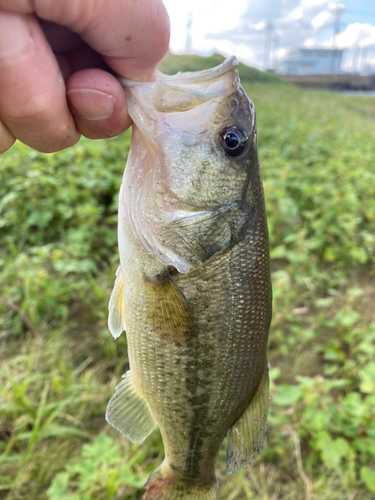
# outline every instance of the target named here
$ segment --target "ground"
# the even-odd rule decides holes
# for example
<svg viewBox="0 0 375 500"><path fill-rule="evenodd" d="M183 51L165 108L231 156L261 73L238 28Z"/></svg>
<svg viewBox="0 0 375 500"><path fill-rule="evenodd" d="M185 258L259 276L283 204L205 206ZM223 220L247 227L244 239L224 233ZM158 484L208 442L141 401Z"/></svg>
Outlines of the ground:
<svg viewBox="0 0 375 500"><path fill-rule="evenodd" d="M274 301L269 346L271 385L270 412L265 450L253 466L229 476L225 472L225 442L218 461L219 499L306 500L370 500L375 494L375 156L375 99L301 90L243 66L241 70L244 87L256 106L259 150L269 223ZM105 406L127 365L126 342L124 334L115 342L107 329L107 306L118 262L116 239L117 197L130 141L130 133L107 141L82 140L73 149L50 155L39 154L19 144L0 158L0 283L2 299L0 305L0 500L87 500L136 499L142 496L142 485L163 456L161 438L157 430L141 445L132 445L104 421ZM163 71L207 68L220 59L169 58L162 66Z"/></svg>

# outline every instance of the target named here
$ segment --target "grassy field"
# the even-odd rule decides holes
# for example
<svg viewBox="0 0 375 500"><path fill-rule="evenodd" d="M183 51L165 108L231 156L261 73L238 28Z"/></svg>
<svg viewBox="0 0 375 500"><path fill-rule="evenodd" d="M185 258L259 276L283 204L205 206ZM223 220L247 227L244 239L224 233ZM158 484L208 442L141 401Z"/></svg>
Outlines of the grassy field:
<svg viewBox="0 0 375 500"><path fill-rule="evenodd" d="M269 221L274 299L274 315L270 334L271 402L267 440L262 455L253 466L229 476L225 475L225 442L218 463L221 500L372 500L375 493L375 99L300 90L242 65L241 72L246 91L256 105L260 156ZM131 133L106 141L81 140L73 149L46 156L18 144L0 158L0 500L133 500L141 498L143 482L164 457L158 430L141 445L133 445L105 423L105 406L127 365L126 340L123 335L115 342L107 329L107 306L118 262L116 226L118 192L129 147ZM162 64L163 71L198 69L218 63L219 57L207 60L196 58L171 58Z"/></svg>

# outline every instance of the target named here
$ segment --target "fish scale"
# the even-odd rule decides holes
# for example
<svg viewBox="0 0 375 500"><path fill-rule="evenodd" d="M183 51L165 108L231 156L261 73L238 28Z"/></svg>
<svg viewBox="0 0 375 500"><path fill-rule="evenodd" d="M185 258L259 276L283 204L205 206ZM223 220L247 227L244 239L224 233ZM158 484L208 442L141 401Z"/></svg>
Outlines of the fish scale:
<svg viewBox="0 0 375 500"><path fill-rule="evenodd" d="M257 151L254 107L240 86L236 59L232 57L213 70L170 77L160 74L157 83L143 84L124 81L130 113L134 122L131 150L119 199L119 245L121 266L110 303L109 325L114 336L118 336L122 317L128 341L130 370L119 385L107 408L107 421L136 443L145 439L156 426L160 428L165 450L165 459L146 484L145 500L213 500L218 497L215 464L222 441L228 435L227 471L232 472L253 462L263 447L268 405L268 372L266 350L271 314L271 291L267 226Z"/></svg>

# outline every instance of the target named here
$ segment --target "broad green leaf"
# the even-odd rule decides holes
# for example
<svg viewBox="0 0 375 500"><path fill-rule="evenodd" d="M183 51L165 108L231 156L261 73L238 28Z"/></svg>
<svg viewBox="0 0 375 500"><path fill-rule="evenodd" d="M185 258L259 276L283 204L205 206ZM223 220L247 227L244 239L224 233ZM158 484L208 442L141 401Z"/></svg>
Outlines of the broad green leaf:
<svg viewBox="0 0 375 500"><path fill-rule="evenodd" d="M342 459L349 454L350 450L348 443L342 438L338 438L333 441L327 432L320 432L318 435L318 445L322 452L322 458L327 467L334 469L339 469L339 466Z"/></svg>
<svg viewBox="0 0 375 500"><path fill-rule="evenodd" d="M345 311L340 311L336 316L336 321L343 326L349 327L355 324L358 320L360 316L358 312L354 310L350 310L350 311L343 312Z"/></svg>
<svg viewBox="0 0 375 500"><path fill-rule="evenodd" d="M360 469L360 475L362 480L370 491L375 493L375 470L371 469L365 466Z"/></svg>
<svg viewBox="0 0 375 500"><path fill-rule="evenodd" d="M113 440L103 433L98 435L98 436L92 444L85 444L82 451L82 456L85 458L89 458L109 465L115 463L120 458L118 453L118 449L116 445Z"/></svg>
<svg viewBox="0 0 375 500"><path fill-rule="evenodd" d="M361 370L360 370L358 374L361 381L360 385L360 389L363 393L374 394L375 392L375 363L373 362L368 364Z"/></svg>
<svg viewBox="0 0 375 500"><path fill-rule="evenodd" d="M51 485L47 491L47 493L49 500L79 500L79 495L73 494L68 491L69 473L64 472L58 474L54 479Z"/></svg>
<svg viewBox="0 0 375 500"><path fill-rule="evenodd" d="M277 393L274 397L274 402L278 405L290 405L294 404L299 401L302 397L302 392L299 386L293 385L280 385L277 389Z"/></svg>

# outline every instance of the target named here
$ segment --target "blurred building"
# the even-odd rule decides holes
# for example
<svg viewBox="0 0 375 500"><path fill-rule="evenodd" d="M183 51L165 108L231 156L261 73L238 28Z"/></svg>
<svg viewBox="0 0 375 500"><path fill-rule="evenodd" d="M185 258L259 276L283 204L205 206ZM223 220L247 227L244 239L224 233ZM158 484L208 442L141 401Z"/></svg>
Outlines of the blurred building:
<svg viewBox="0 0 375 500"><path fill-rule="evenodd" d="M344 50L336 49L308 49L302 48L293 52L281 62L279 71L284 74L295 75L322 75L339 73Z"/></svg>

